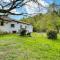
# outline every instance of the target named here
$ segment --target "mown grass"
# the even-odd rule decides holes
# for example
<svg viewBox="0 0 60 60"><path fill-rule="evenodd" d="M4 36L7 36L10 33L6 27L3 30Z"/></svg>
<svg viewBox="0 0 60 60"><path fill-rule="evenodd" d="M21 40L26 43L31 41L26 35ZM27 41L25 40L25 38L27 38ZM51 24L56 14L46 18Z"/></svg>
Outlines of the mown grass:
<svg viewBox="0 0 60 60"><path fill-rule="evenodd" d="M60 60L60 35L58 35L58 39L56 40L49 40L47 39L45 34L34 33L33 32L32 37L23 37L16 34L2 35L0 37L0 60Z"/></svg>

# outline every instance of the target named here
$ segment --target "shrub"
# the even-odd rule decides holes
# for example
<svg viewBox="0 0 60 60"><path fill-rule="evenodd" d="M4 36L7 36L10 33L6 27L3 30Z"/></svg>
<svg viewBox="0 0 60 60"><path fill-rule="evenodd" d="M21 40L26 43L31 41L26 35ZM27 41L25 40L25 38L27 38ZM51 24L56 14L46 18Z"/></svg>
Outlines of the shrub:
<svg viewBox="0 0 60 60"><path fill-rule="evenodd" d="M31 33L30 32L26 34L29 35L27 36L31 37Z"/></svg>
<svg viewBox="0 0 60 60"><path fill-rule="evenodd" d="M21 37L22 36L26 35L26 30L22 30L20 33Z"/></svg>
<svg viewBox="0 0 60 60"><path fill-rule="evenodd" d="M48 39L57 39L57 32L53 30L51 30L47 32L47 35Z"/></svg>

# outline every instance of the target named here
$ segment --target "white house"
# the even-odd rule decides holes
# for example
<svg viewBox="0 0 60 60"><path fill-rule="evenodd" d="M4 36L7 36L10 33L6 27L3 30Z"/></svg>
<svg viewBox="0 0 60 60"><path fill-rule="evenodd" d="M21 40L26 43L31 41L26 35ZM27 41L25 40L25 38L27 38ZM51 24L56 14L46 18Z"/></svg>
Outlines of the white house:
<svg viewBox="0 0 60 60"><path fill-rule="evenodd" d="M2 19L0 20L0 31L3 31L3 32L8 32L8 33L18 33L20 29L21 30L22 28L25 28L27 30L27 32L33 32L33 26L30 24L29 23L25 23L25 22L23 23L23 22L20 22L15 20L12 20L13 19L7 18L7 17L3 17L5 20L3 20ZM1 17L0 17L1 18Z"/></svg>

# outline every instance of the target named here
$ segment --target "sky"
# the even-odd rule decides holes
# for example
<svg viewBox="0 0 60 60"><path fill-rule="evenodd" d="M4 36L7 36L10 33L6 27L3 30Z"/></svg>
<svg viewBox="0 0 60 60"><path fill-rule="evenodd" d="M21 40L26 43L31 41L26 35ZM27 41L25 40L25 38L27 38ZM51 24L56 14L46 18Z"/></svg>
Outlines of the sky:
<svg viewBox="0 0 60 60"><path fill-rule="evenodd" d="M38 7L38 4L34 3L32 1L28 3L28 7L26 4L25 8L26 6L26 11L30 14L31 12L31 14L35 13L40 12L45 13L45 8L44 10L40 4ZM43 6L47 6L49 4L45 2L46 1L40 0L39 1L39 3L43 5ZM40 10L41 11L39 11L39 10Z"/></svg>
<svg viewBox="0 0 60 60"><path fill-rule="evenodd" d="M52 3L52 0L43 0L46 1L48 3Z"/></svg>
<svg viewBox="0 0 60 60"><path fill-rule="evenodd" d="M31 14L38 13L43 12L41 13L46 13L47 12L46 9L40 6L39 5L40 10L39 12L38 5L36 3L30 2L28 3L26 3L28 4L23 7L24 8L16 9L17 12L23 12ZM39 0L39 3L43 5L43 6L47 6L49 4L47 2L51 3L49 2L51 1L45 0ZM22 16L10 16L14 18L15 19L19 19L24 17ZM28 5L28 6L27 7L27 5Z"/></svg>
<svg viewBox="0 0 60 60"><path fill-rule="evenodd" d="M56 5L57 4L60 4L60 0L55 0Z"/></svg>
<svg viewBox="0 0 60 60"><path fill-rule="evenodd" d="M43 0L46 1L48 3L52 3L53 1L57 4L60 4L60 0Z"/></svg>
<svg viewBox="0 0 60 60"><path fill-rule="evenodd" d="M12 10L12 12L14 12L18 13L22 12L31 14L36 13L38 12L39 14L39 12L46 13L48 11L46 9L40 6L39 7L40 7L40 11L39 11L38 6L36 3L31 2L27 3L29 5L27 6L25 5L24 7L17 9ZM56 4L60 4L60 0L42 0L38 0L40 4L41 4L46 7L47 6L53 2L54 1L55 1ZM18 20L24 17L20 15L21 16L9 16L12 18ZM9 0L4 0L5 2L9 2Z"/></svg>

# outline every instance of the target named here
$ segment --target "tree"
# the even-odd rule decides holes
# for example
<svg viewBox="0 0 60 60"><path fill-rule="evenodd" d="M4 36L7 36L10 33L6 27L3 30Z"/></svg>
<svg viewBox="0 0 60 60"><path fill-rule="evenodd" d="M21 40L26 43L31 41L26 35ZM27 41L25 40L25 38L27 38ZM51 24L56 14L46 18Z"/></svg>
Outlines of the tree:
<svg viewBox="0 0 60 60"><path fill-rule="evenodd" d="M51 16L52 24L53 24L55 29L59 32L59 28L60 24L58 22L60 18L60 14L59 16L60 12L59 11L60 5L58 5L56 4L56 0L53 0L53 3L49 6L48 11L48 12Z"/></svg>
<svg viewBox="0 0 60 60"><path fill-rule="evenodd" d="M23 6L28 2L30 1L28 0L29 1L21 0L9 0L9 2L4 2L4 0L0 0L0 16L2 16L3 14L3 16L11 14L9 15L22 15L23 13L18 14L11 12L13 9L19 8Z"/></svg>
<svg viewBox="0 0 60 60"><path fill-rule="evenodd" d="M0 19L4 19L2 18L1 17L2 16L15 15L28 15L28 13L20 13L18 14L14 12L12 12L12 10L23 7L25 5L29 5L27 3L31 1L32 1L38 4L38 0L6 0L9 2L5 2L5 0L0 0L0 15ZM41 5L40 2L39 4Z"/></svg>

